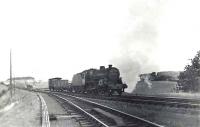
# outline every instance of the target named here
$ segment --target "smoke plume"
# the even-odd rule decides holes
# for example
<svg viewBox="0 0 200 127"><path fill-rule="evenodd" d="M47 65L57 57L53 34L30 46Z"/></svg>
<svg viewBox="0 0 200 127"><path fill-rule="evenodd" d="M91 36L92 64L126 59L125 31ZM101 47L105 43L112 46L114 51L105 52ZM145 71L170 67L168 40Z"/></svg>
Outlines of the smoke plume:
<svg viewBox="0 0 200 127"><path fill-rule="evenodd" d="M128 26L128 30L123 34L122 39L119 46L119 50L117 51L121 52L111 60L112 63L120 69L121 75L124 81L127 83L128 87L127 91L130 92L132 91L139 78L138 75L142 73L148 73L154 71L158 71L158 68L154 61L155 53L158 46L158 43L156 39L158 35L157 26L158 21L159 23L159 17L162 6L160 5L162 5L161 1L157 0L150 1L148 0L138 0L133 3L129 10L130 14L129 16L130 18L130 25Z"/></svg>

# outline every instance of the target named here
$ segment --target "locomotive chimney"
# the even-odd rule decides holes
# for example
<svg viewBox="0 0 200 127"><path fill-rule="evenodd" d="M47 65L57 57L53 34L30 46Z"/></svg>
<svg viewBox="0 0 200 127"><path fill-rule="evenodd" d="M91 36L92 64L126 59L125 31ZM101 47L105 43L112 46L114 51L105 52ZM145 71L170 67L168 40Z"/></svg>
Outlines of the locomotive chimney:
<svg viewBox="0 0 200 127"><path fill-rule="evenodd" d="M109 67L110 70L112 67L112 65L108 65Z"/></svg>
<svg viewBox="0 0 200 127"><path fill-rule="evenodd" d="M105 66L100 66L100 70L105 70Z"/></svg>

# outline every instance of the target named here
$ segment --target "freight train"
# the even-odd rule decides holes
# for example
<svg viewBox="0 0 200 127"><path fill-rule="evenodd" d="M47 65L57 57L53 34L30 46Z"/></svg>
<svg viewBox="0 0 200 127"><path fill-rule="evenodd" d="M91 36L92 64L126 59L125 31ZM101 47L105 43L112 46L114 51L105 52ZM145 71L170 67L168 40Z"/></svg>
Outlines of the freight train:
<svg viewBox="0 0 200 127"><path fill-rule="evenodd" d="M125 88L127 88L127 86L126 84L122 82L122 78L120 76L119 68L118 70L116 67L112 67L112 65L109 65L108 68L103 67L105 66L100 66L100 69L89 69L79 73L75 74L72 79L72 83L64 83L62 84L63 80L62 82L61 78L57 78L49 79L49 88L50 90L65 91L78 93L82 93L102 95L112 95L114 94L121 95Z"/></svg>

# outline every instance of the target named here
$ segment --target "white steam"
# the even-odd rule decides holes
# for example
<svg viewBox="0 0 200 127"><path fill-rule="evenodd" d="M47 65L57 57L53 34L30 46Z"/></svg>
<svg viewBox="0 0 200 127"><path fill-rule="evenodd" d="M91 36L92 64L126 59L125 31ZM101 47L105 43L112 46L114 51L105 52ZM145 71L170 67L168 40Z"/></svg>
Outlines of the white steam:
<svg viewBox="0 0 200 127"><path fill-rule="evenodd" d="M155 59L154 57L158 46L157 37L158 36L157 25L159 21L159 19L164 3L159 0L155 0L151 1L147 0L135 0L130 7L129 12L130 12L129 17L129 22L127 26L126 32L123 33L122 39L120 44L119 45L119 51L111 61L113 63L119 68L124 81L128 84L128 88L127 91L130 92L133 90L138 79L138 75L141 73L145 73L154 71L158 71L159 69L155 63L154 61Z"/></svg>

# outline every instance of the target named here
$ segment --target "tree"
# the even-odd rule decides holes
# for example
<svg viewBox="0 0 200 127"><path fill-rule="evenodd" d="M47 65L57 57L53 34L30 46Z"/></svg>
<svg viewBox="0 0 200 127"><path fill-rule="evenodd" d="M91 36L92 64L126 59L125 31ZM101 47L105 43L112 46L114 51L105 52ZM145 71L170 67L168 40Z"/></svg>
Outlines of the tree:
<svg viewBox="0 0 200 127"><path fill-rule="evenodd" d="M191 65L186 65L183 72L180 73L178 83L178 87L182 90L186 92L199 92L200 90L200 51L198 51L196 55L192 60L191 58Z"/></svg>

